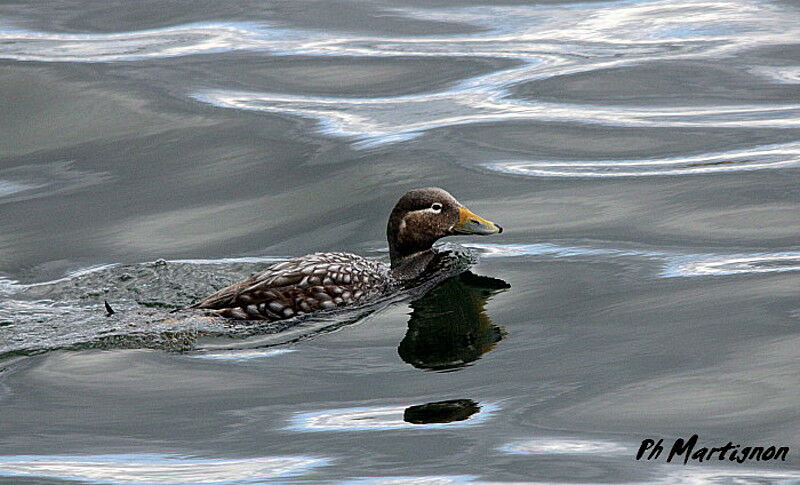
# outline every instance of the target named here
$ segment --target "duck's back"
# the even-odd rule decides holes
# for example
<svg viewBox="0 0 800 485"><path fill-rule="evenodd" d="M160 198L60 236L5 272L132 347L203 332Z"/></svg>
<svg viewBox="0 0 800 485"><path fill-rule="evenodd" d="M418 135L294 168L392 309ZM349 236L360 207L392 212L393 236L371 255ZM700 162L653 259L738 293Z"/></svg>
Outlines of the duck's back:
<svg viewBox="0 0 800 485"><path fill-rule="evenodd" d="M385 293L392 282L388 265L348 253L316 253L277 264L243 281L225 288L207 297L189 308L207 309L226 317L245 319L278 320L323 310L328 310L369 300Z"/></svg>

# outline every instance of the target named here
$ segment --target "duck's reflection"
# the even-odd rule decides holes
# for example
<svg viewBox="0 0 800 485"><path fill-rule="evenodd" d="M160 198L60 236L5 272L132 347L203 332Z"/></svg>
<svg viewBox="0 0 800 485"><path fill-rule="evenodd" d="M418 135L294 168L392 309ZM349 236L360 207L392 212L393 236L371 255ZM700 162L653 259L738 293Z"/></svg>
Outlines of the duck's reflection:
<svg viewBox="0 0 800 485"><path fill-rule="evenodd" d="M454 399L456 400L441 401L409 406L382 406L338 408L295 414L292 418L288 429L305 432L336 431L344 432L418 428L420 424L434 427L447 426L466 426L479 424L489 418L499 409L496 403L479 403L470 399Z"/></svg>
<svg viewBox="0 0 800 485"><path fill-rule="evenodd" d="M464 421L474 414L480 411L480 406L475 401L468 399L458 399L411 406L405 409L403 418L405 422L416 424L448 423L456 421Z"/></svg>
<svg viewBox="0 0 800 485"><path fill-rule="evenodd" d="M436 370L443 370L461 367L480 358L482 354L492 350L506 333L502 328L494 325L485 311L485 305L491 296L510 288L509 284L502 280L494 278L479 276L467 271L451 278L438 285L421 298L411 303L412 312L408 324L408 329L398 348L399 355L406 362L418 368Z"/></svg>

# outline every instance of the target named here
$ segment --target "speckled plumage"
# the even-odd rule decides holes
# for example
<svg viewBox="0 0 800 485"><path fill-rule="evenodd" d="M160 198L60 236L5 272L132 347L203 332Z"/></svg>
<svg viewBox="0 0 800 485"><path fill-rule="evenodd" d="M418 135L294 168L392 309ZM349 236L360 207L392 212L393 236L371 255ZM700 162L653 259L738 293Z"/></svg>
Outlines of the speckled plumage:
<svg viewBox="0 0 800 485"><path fill-rule="evenodd" d="M387 291L393 280L388 265L353 254L334 252L308 255L277 264L243 281L218 291L190 307L212 310L223 316L241 319L279 320L322 310L328 310L372 299Z"/></svg>
<svg viewBox="0 0 800 485"><path fill-rule="evenodd" d="M210 295L188 308L201 309L230 318L260 320L279 320L369 301L389 291L393 286L411 281L424 272L434 257L433 243L442 237L461 234L494 234L502 231L501 227L474 214L462 206L452 195L440 188L426 188L409 191L398 201L390 215L387 228L391 265L347 253L318 253L288 260Z"/></svg>

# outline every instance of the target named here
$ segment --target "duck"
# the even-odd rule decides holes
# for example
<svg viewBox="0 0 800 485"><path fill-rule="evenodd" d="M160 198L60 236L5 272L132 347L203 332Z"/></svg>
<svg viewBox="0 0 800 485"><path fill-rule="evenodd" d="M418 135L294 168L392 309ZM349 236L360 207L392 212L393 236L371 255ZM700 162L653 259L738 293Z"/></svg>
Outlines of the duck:
<svg viewBox="0 0 800 485"><path fill-rule="evenodd" d="M276 321L366 303L414 280L424 273L436 256L434 243L444 237L458 235L491 235L503 232L502 226L476 215L445 190L437 187L411 189L400 198L389 215L386 232L389 249L389 264L350 253L340 252L315 253L290 259L272 266L241 281L222 289L185 308L202 310L213 315L242 320L263 320Z"/></svg>

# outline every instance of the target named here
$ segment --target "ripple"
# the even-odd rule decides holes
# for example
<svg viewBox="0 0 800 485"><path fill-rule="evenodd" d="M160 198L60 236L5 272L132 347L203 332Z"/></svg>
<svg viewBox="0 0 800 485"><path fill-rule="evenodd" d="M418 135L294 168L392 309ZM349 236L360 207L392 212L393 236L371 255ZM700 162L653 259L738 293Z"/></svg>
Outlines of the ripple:
<svg viewBox="0 0 800 485"><path fill-rule="evenodd" d="M355 138L356 146L369 147L406 141L432 129L449 126L519 120L592 124L626 127L779 128L800 128L800 105L753 105L704 107L651 107L647 108L609 107L528 101L501 97L499 93L495 94L466 89L428 94L382 98L344 98L280 95L268 93L215 90L198 91L192 95L194 99L219 107L250 111L286 114L317 120L321 134ZM641 161L636 163L676 163L669 161ZM697 163L705 163L701 156ZM691 158L684 163L693 163Z"/></svg>
<svg viewBox="0 0 800 485"><path fill-rule="evenodd" d="M707 276L722 276L800 271L800 251L768 252L725 254L703 253L692 254L683 253L673 250L666 250L581 246L565 246L548 243L528 244L508 244L470 243L465 246L479 250L484 258L502 258L526 256L564 258L600 258L607 260L626 258L653 261L660 265L657 275L663 278Z"/></svg>
<svg viewBox="0 0 800 485"><path fill-rule="evenodd" d="M751 69L751 72L758 75L775 82L786 84L800 84L800 66L761 66Z"/></svg>
<svg viewBox="0 0 800 485"><path fill-rule="evenodd" d="M12 327L0 326L0 356L10 353L29 353L58 348L70 348L74 346L149 347L185 350L192 347L196 335L249 335L259 331L267 333L279 330L279 326L258 326L225 322L199 315L168 314L167 310L182 307L196 299L236 280L242 279L282 258L260 257L172 262L163 260L147 263L122 265L118 264L99 265L73 272L55 280L25 284L0 276L0 321L14 323ZM106 317L102 300L108 300L117 312L113 317Z"/></svg>
<svg viewBox="0 0 800 485"><path fill-rule="evenodd" d="M75 168L73 161L60 161L31 165L24 165L0 170L0 204L73 192L96 185L110 182L114 178L107 172L97 172Z"/></svg>
<svg viewBox="0 0 800 485"><path fill-rule="evenodd" d="M764 253L718 256L711 255L704 258L692 257L680 257L663 269L662 276L666 277L685 276L717 276L759 273L769 273L793 271L800 271L800 252L789 252L785 253Z"/></svg>
<svg viewBox="0 0 800 485"><path fill-rule="evenodd" d="M781 168L800 164L800 143L793 143L762 146L749 149L661 159L630 160L576 161L500 161L482 164L485 169L508 174L539 177L635 177L648 176L702 174L720 172L744 171Z"/></svg>
<svg viewBox="0 0 800 485"><path fill-rule="evenodd" d="M447 21L478 26L483 30L476 33L401 37L330 32L247 23L217 23L195 24L153 30L104 34L64 34L10 30L0 31L0 58L47 62L116 62L243 50L266 51L272 55L360 57L479 57L517 60L520 65L463 80L449 89L406 96L349 98L286 95L275 93L201 89L189 94L195 99L222 108L283 114L316 120L322 134L350 138L355 147L365 148L408 141L429 130L449 126L519 120L576 123L635 127L800 128L800 104L739 104L698 108L694 106L657 106L642 108L555 103L515 98L509 89L520 83L597 70L661 61L726 57L751 48L793 43L800 33L794 10L754 0L621 1L560 5L391 9L391 14L416 19ZM679 174L679 165L695 163L687 159L675 161L639 161L633 172L648 172L643 164L660 162ZM584 165L581 172L601 172L598 168ZM550 163L550 171L560 170Z"/></svg>
<svg viewBox="0 0 800 485"><path fill-rule="evenodd" d="M685 467L665 466L660 468L663 472L663 478L655 483L663 483L673 485L715 485L728 483L745 484L762 484L766 483L781 484L796 484L800 477L800 472L789 470L747 469L692 467Z"/></svg>
<svg viewBox="0 0 800 485"><path fill-rule="evenodd" d="M630 448L615 442L574 439L550 438L538 438L525 441L522 441L502 446L499 449L505 453L526 455L531 454L542 455L557 454L581 454L604 455L625 453L631 450Z"/></svg>
<svg viewBox="0 0 800 485"><path fill-rule="evenodd" d="M477 480L476 476L431 476L405 477L399 476L397 477L361 478L340 482L341 485L534 485L541 482L504 482L493 481L489 482Z"/></svg>
<svg viewBox="0 0 800 485"><path fill-rule="evenodd" d="M336 98L225 90L203 90L193 93L194 99L224 108L282 114L317 120L321 134L352 138L356 148L407 141L426 131L447 126L519 120L592 124L628 127L800 128L800 104L742 104L707 107L685 106L601 106L547 102L515 98L508 89L524 82L662 60L716 58L758 45L777 45L790 41L789 31L800 33L800 27L787 23L786 12L760 2L717 1L652 2L630 1L575 5L445 9L405 9L398 12L411 17L470 23L487 29L475 34L438 37L350 39L346 35L320 45L296 49L295 54L366 56L477 56L518 59L521 65L467 79L446 90L412 95L377 98Z"/></svg>
<svg viewBox="0 0 800 485"><path fill-rule="evenodd" d="M800 477L800 472L785 470L725 468L710 468L706 466L678 466L673 465L654 466L653 478L635 479L624 482L633 485L663 484L676 485L716 485L726 483L749 484L777 483L794 484ZM552 480L531 481L519 482L488 480L482 480L474 476L409 476L362 478L338 482L342 485L537 485L554 484ZM581 483L601 483L601 482L585 482ZM573 483L560 481L557 483Z"/></svg>
<svg viewBox="0 0 800 485"><path fill-rule="evenodd" d="M410 406L363 407L328 410L298 414L291 418L290 424L286 429L307 432L332 431L367 431L397 429L414 429L436 427L447 427L473 425L479 424L485 421L500 408L496 403L480 404L480 411L459 419L445 422L440 422L429 420L422 422L407 421L407 410L414 409L414 416L423 414L419 406ZM443 403L432 403L428 405ZM426 416L432 414L428 412Z"/></svg>
<svg viewBox="0 0 800 485"><path fill-rule="evenodd" d="M264 22L208 22L137 31L109 33L69 33L37 32L12 28L0 29L0 58L46 62L116 62L242 50L267 50L277 55L342 56L438 56L455 57L474 56L568 62L550 55L570 56L579 53L606 61L620 53L645 55L656 54L678 56L686 53L685 47L692 53L713 51L718 54L751 47L794 42L799 28L784 8L752 0L685 0L681 2L623 0L619 1L557 5L433 8L391 8L391 14L419 20L466 24L481 27L482 31L470 34L430 35L416 37L370 36L287 27L279 28Z"/></svg>
<svg viewBox="0 0 800 485"><path fill-rule="evenodd" d="M625 249L609 247L567 246L550 243L522 244L472 243L468 243L464 246L480 250L482 257L492 258L522 256L550 256L558 258L564 258L584 256L639 256L655 258L665 257L667 253L656 251L648 251L633 249Z"/></svg>
<svg viewBox="0 0 800 485"><path fill-rule="evenodd" d="M280 29L271 29L247 23L203 23L148 30L114 33L83 33L79 34L39 32L12 29L0 30L0 58L19 61L54 62L78 62L83 63L137 61L147 59L214 53L236 50L253 50L277 48L282 45L290 45L297 33Z"/></svg>
<svg viewBox="0 0 800 485"><path fill-rule="evenodd" d="M36 185L16 182L5 180L0 179L0 197L5 197L15 193L29 191L37 189L44 187L44 185Z"/></svg>
<svg viewBox="0 0 800 485"><path fill-rule="evenodd" d="M286 261L289 257L256 256L252 257L240 257L211 259L178 259L162 260L166 263L173 263L199 265L221 265L247 263L247 264L254 263L274 263Z"/></svg>
<svg viewBox="0 0 800 485"><path fill-rule="evenodd" d="M273 357L290 353L296 352L295 349L257 349L253 350L238 350L222 351L208 352L189 354L184 355L191 358L214 360L233 361L244 361L263 358Z"/></svg>
<svg viewBox="0 0 800 485"><path fill-rule="evenodd" d="M97 455L75 456L58 455L46 456L32 455L0 456L0 476L23 477L43 477L64 480L89 481L93 483L112 484L210 484L261 483L268 479L291 477L307 474L312 468L328 464L330 460L306 457L274 457L231 459L202 459L170 454L121 454L117 455Z"/></svg>
<svg viewBox="0 0 800 485"><path fill-rule="evenodd" d="M466 270L474 261L475 254L459 245L441 245L442 265L441 270L415 287L393 293L367 303L330 312L276 321L237 321L210 316L198 311L169 311L180 309L217 290L265 269L283 258L269 257L228 258L217 260L156 261L138 264L110 264L78 271L56 280L25 284L0 276L0 355L0 359L14 353L26 355L55 349L118 348L152 348L185 352L199 350L196 357L223 360L243 360L278 355L272 352L253 350L290 342L355 322L394 303L418 296L445 279ZM108 317L103 301L109 302L116 313ZM257 341L244 342L244 337L259 336ZM202 345L198 346L199 337L204 337ZM231 343L232 336L238 338L236 343Z"/></svg>

